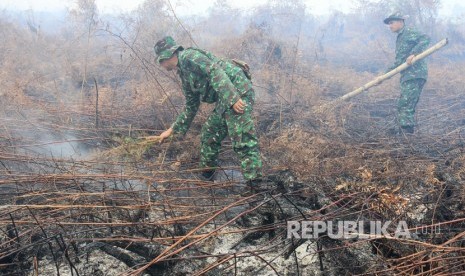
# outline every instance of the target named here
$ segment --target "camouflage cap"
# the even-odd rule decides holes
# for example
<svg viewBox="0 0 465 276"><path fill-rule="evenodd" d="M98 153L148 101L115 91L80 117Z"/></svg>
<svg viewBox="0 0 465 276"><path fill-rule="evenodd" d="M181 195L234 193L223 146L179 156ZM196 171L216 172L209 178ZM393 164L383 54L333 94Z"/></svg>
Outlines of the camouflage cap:
<svg viewBox="0 0 465 276"><path fill-rule="evenodd" d="M167 36L157 42L154 47L155 55L156 53L158 63L166 59L169 59L177 50L181 50L185 49L181 46L177 45L173 38L171 36Z"/></svg>
<svg viewBox="0 0 465 276"><path fill-rule="evenodd" d="M383 20L384 24L389 24L390 21L397 20L405 20L406 18L407 17L403 15L399 12L396 12L390 15L386 18Z"/></svg>

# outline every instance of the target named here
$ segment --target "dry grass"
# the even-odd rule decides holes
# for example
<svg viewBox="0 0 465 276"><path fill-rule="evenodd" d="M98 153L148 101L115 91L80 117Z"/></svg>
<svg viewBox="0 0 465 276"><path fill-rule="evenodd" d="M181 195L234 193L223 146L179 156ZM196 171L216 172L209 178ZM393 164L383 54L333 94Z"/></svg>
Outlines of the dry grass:
<svg viewBox="0 0 465 276"><path fill-rule="evenodd" d="M121 41L92 37L92 45L104 45L114 59L100 57L108 53L89 50L89 57L84 59L86 41L76 35L77 43L30 53L31 57L21 56L21 51L4 43L15 38L41 50L53 37L34 40L17 27L1 28L6 36L2 46L12 54L3 57L0 83L4 88L0 100L3 118L0 130L0 184L2 189L0 270L10 273L43 269L61 264L70 269L85 261L91 247L102 241L127 259L126 273L133 273L148 263L155 264L149 272L156 275L157 264L168 264L166 273L203 274L255 274L297 272L304 274L320 269L318 260L321 255L324 270L335 275L347 273L366 275L438 275L462 273L464 259L463 214L465 167L463 132L464 81L461 62L431 62L429 79L417 109L418 132L413 137L389 136L388 130L395 126L396 102L399 86L396 78L358 97L321 112L315 110L370 80L376 73L358 72L347 64L337 65L312 59L316 45L308 46L309 38L302 39L301 49L295 49L296 37L276 39L265 31L253 27L241 36L214 40L228 45L223 49L212 48L232 57L250 58L257 92L255 112L266 174L276 174L276 168L287 168L292 172L286 192L266 197L261 194L245 197L239 196L247 187L235 179L225 179L212 183L198 180L199 130L210 110L203 107L188 135L183 139L159 145L156 140L124 139L138 133L153 135L166 128L181 109L183 101L177 76L164 72L152 62L151 44L154 34L162 31L141 27L132 49ZM285 238L286 220L338 220L359 218L378 220L407 220L412 227L442 225L443 235L424 235L413 241L391 239L387 241L369 240L330 241L323 237L318 241L293 241ZM47 150L39 151L42 146L60 146L70 139L93 150L100 150L99 158L50 155ZM238 170L238 163L226 140L220 158L224 170ZM283 48L283 59L276 63L268 62L267 46L270 42ZM97 77L100 88L98 107L91 76ZM271 211L276 215L273 223L260 223ZM85 59L88 63L88 80L82 84ZM327 55L340 53L325 43ZM371 41L369 51L374 52L376 43ZM265 233L256 242L250 237ZM41 132L54 134L45 139ZM128 247L133 253L124 256ZM96 125L96 108L100 125Z"/></svg>
<svg viewBox="0 0 465 276"><path fill-rule="evenodd" d="M147 138L136 139L128 138L120 138L115 140L119 145L101 152L98 155L98 157L109 158L115 158L117 159L126 157L136 161L140 161L143 157L143 155L149 151L155 145L159 144L160 138L157 136L151 136Z"/></svg>

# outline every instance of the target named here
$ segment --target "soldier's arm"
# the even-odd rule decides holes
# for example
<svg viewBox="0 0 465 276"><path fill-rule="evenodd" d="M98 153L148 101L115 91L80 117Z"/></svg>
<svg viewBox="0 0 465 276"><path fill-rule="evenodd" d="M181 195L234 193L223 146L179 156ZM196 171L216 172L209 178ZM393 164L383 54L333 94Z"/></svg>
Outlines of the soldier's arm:
<svg viewBox="0 0 465 276"><path fill-rule="evenodd" d="M200 104L200 95L197 93L193 93L188 87L183 87L183 91L185 96L186 101L185 106L183 110L177 117L175 121L171 127L175 134L180 134L185 135L189 128L199 108Z"/></svg>
<svg viewBox="0 0 465 276"><path fill-rule="evenodd" d="M230 108L240 99L240 95L237 89L231 81L225 71L214 61L210 59L202 53L197 53L190 59L191 65L194 69L200 71L207 76L211 86L218 94L218 98L219 110L217 109L218 112L221 113Z"/></svg>
<svg viewBox="0 0 465 276"><path fill-rule="evenodd" d="M416 31L412 32L412 33L410 38L417 43L416 44L412 49L411 52L412 55L417 55L421 53L425 50L426 50L430 42L430 38L426 35L420 33Z"/></svg>

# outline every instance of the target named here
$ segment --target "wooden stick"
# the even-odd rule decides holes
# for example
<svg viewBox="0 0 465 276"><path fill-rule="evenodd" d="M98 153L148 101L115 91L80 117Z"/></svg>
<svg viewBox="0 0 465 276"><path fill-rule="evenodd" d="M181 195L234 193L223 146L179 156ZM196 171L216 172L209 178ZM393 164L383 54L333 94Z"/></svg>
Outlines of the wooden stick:
<svg viewBox="0 0 465 276"><path fill-rule="evenodd" d="M382 75L367 83L361 87L351 92L344 95L335 101L347 100L367 90L372 87L376 86L382 83L383 81L388 79L400 72L406 69L419 60L420 60L430 55L436 51L448 44L448 40L449 39L445 38L433 46L413 58L411 65L410 65L405 62L396 68L383 75Z"/></svg>

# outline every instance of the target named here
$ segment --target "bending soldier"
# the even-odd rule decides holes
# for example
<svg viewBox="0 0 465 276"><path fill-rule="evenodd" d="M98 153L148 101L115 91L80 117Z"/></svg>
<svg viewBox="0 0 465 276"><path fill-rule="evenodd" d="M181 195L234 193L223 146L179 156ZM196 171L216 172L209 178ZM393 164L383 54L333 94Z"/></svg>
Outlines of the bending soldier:
<svg viewBox="0 0 465 276"><path fill-rule="evenodd" d="M260 182L262 163L252 115L252 110L255 98L255 94L252 85L248 68L246 64L218 58L209 52L195 48L189 48L185 49L181 46L177 45L172 37L168 36L157 42L154 48L158 63L168 71L176 70L181 79L183 92L186 102L184 109L178 116L170 128L165 131L160 135L161 141L169 137L173 134L185 134L189 128L199 108L200 102L215 103L215 108L203 126L201 132L200 167L206 168L202 175L204 179L211 180L218 165L217 160L222 142L228 134L231 138L234 151L239 157L244 178L251 184L255 182Z"/></svg>

